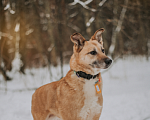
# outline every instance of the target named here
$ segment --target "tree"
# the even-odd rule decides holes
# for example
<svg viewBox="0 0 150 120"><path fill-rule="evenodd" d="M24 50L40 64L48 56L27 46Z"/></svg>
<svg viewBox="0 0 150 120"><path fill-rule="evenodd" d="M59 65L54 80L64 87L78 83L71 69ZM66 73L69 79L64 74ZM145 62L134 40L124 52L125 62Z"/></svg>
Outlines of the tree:
<svg viewBox="0 0 150 120"><path fill-rule="evenodd" d="M13 30L15 26L15 23L13 22L15 18L13 14L14 14L14 11L10 9L10 4L12 3L7 3L5 7L4 6L3 2L1 0L0 3L0 12L2 17L0 19L0 40L1 38L0 43L0 69L5 80L9 80L11 79L7 76L6 71L9 70L9 72L12 68L11 63L14 58L15 54L15 40L13 36L14 35L14 31ZM3 62L3 66L2 64ZM8 9L10 10L7 10Z"/></svg>

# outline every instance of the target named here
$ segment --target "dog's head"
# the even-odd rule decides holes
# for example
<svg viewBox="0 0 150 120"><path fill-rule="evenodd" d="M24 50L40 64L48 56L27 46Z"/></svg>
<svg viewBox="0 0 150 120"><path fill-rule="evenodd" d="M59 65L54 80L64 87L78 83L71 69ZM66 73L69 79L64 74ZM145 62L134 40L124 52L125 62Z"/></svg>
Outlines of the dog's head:
<svg viewBox="0 0 150 120"><path fill-rule="evenodd" d="M105 29L100 29L95 32L95 33L91 38L89 41L86 41L84 37L80 34L79 33L75 33L72 35L71 36L71 40L74 44L73 50L74 52L72 56L70 61L70 65L71 69L75 70L76 71L82 71L87 73L88 74L92 74L94 75L99 73L100 71L100 69L105 69L109 67L112 62L112 60L105 55L105 52L103 46L102 34L104 30Z"/></svg>

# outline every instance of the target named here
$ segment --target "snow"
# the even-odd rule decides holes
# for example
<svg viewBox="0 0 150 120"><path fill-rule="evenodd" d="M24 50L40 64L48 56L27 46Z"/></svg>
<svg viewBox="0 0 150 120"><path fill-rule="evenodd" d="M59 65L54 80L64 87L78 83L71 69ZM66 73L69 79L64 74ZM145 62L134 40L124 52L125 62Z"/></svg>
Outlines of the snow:
<svg viewBox="0 0 150 120"><path fill-rule="evenodd" d="M70 6L78 4L77 3L81 5L83 6L81 7L85 7L84 8L89 10L93 12L96 12L96 9L88 7L87 4L90 4L88 3L92 2L92 0L88 0L84 2L83 2L79 0L74 0L74 2L68 4L70 5Z"/></svg>
<svg viewBox="0 0 150 120"><path fill-rule="evenodd" d="M150 67L149 69L150 64L150 60L149 62L143 59L138 59L133 57L132 59L122 60L117 61L117 63L112 67L108 73L107 72L103 74L104 89L103 93L104 99L104 105L102 115L100 120L150 120L150 78L149 80L150 74L149 75ZM109 73L109 78L108 76Z"/></svg>
<svg viewBox="0 0 150 120"><path fill-rule="evenodd" d="M10 4L8 3L4 9L5 10L9 9L10 8Z"/></svg>
<svg viewBox="0 0 150 120"><path fill-rule="evenodd" d="M15 27L15 32L18 32L20 28L20 23L17 23Z"/></svg>
<svg viewBox="0 0 150 120"><path fill-rule="evenodd" d="M102 0L99 4L99 6L103 6L103 4L108 0Z"/></svg>
<svg viewBox="0 0 150 120"><path fill-rule="evenodd" d="M15 11L11 9L9 10L11 14L15 14Z"/></svg>
<svg viewBox="0 0 150 120"><path fill-rule="evenodd" d="M86 25L88 28L95 19L95 17L91 17L87 23L86 24Z"/></svg>
<svg viewBox="0 0 150 120"><path fill-rule="evenodd" d="M15 14L15 11L10 8L10 3L8 3L4 9L5 10L7 10L8 9L11 14Z"/></svg>
<svg viewBox="0 0 150 120"><path fill-rule="evenodd" d="M112 43L109 49L109 53L112 54L115 48L115 45L113 44Z"/></svg>
<svg viewBox="0 0 150 120"><path fill-rule="evenodd" d="M128 58L120 59L106 72L102 74L103 82L103 91L102 91L104 99L104 104L102 114L99 120L150 120L150 78L149 80L150 74L150 61L148 61L142 57L130 57ZM13 81L5 83L2 79L2 76L0 76L0 120L32 120L31 109L31 98L34 91L30 88L35 88L47 83L50 82L50 77L48 69L44 68L45 69L29 69L25 71L27 75L22 75L17 72L9 73L13 78ZM60 77L60 68L56 68L52 67L51 71L53 75L52 80L58 80ZM64 65L64 69L65 73L69 70L69 65ZM3 90L7 87L7 92Z"/></svg>
<svg viewBox="0 0 150 120"><path fill-rule="evenodd" d="M27 35L31 34L34 30L35 29L30 29L26 31L25 35Z"/></svg>
<svg viewBox="0 0 150 120"><path fill-rule="evenodd" d="M81 3L85 6L86 5L87 5L93 1L94 0L88 0L84 2ZM73 0L75 1L69 4L70 5L74 5L81 2L79 1L81 0Z"/></svg>
<svg viewBox="0 0 150 120"><path fill-rule="evenodd" d="M93 1L94 0L88 0L84 2L85 4L86 5L87 5Z"/></svg>

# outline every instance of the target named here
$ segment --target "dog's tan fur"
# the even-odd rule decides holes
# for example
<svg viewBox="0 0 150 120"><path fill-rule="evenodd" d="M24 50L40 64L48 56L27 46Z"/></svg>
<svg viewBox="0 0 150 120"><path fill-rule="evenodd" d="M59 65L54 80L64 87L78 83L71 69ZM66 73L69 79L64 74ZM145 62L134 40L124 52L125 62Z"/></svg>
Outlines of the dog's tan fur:
<svg viewBox="0 0 150 120"><path fill-rule="evenodd" d="M102 93L98 94L95 89L95 83L100 77L101 81L101 82L98 82L102 92L102 82L100 71L100 69L104 69L108 67L104 62L105 59L109 58L102 52L103 46L102 36L101 35L104 30L105 29L101 29L95 32L95 33L89 41L86 41L81 34L77 33L73 34L71 37L71 39L74 44L74 52L71 58L70 63L70 70L64 78L63 78L59 81L48 84L41 87L36 90L32 97L32 113L34 120L99 120L99 118L101 114L103 104L103 100ZM75 71L82 71L88 74L90 74L94 75L98 74L98 76L94 79L87 80L83 78L78 77L74 72ZM96 55L91 55L90 52L94 50L98 51ZM95 64L92 62L97 61Z"/></svg>

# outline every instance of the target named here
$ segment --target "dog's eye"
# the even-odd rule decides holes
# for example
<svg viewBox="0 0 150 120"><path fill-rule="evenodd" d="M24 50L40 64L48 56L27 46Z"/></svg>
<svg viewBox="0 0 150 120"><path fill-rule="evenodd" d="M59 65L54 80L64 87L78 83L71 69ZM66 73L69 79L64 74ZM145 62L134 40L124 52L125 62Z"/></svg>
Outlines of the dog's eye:
<svg viewBox="0 0 150 120"><path fill-rule="evenodd" d="M102 50L103 54L105 51L103 48Z"/></svg>
<svg viewBox="0 0 150 120"><path fill-rule="evenodd" d="M92 55L96 55L98 53L95 51L91 51L90 54Z"/></svg>

